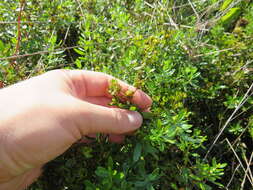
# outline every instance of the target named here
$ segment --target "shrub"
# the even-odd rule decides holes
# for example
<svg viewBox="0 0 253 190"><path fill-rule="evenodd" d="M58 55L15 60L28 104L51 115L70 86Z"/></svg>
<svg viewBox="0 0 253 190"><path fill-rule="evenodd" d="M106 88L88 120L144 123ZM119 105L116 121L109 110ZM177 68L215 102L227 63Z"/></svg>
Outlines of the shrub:
<svg viewBox="0 0 253 190"><path fill-rule="evenodd" d="M240 2L228 0L222 1L145 1L133 0L121 1L85 0L81 1L65 1L45 2L38 4L36 11L45 11L45 19L56 19L54 25L50 24L44 29L47 33L42 32L42 25L31 28L30 36L45 36L42 41L36 39L32 41L23 39L21 49L23 54L31 51L33 45L37 46L34 51L46 46L49 50L49 54L19 59L21 70L21 77L37 68L36 62L43 58L43 67L39 67L34 74L55 68L86 69L108 73L130 83L148 93L153 99L151 114L144 116L144 122L140 130L133 136L127 138L125 144L111 144L99 134L95 143L84 145L77 144L63 155L46 165L44 174L41 179L32 186L30 190L55 189L149 189L166 189L183 190L198 189L205 190L223 188L236 189L241 187L250 188L251 184L248 180L243 184L246 177L245 169L250 159L252 151L253 121L251 116L253 100L251 96L253 91L246 91L251 88L252 78L253 38L253 7L251 1ZM20 79L8 62L3 61L1 66L3 70L1 79L10 84ZM70 45L78 45L74 52L63 52L56 49L64 46L64 31L68 31L68 27L80 36L77 41L74 36L69 36ZM7 40L0 40L0 56L5 57L13 54L14 43ZM127 105L117 99L117 92L113 103L128 109L135 109L133 105ZM34 7L36 3L32 1L30 14L35 16ZM61 13L64 7L69 9L70 14ZM112 82L111 92L117 88L117 84ZM235 152L244 164L241 167L235 154ZM75 61L70 64L66 62L72 59ZM6 35L6 31L2 31L1 35ZM32 62L29 66L24 61ZM232 116L228 125L225 123ZM57 13L58 17L50 17ZM236 113L232 113L240 107ZM7 5L11 3L4 1Z"/></svg>

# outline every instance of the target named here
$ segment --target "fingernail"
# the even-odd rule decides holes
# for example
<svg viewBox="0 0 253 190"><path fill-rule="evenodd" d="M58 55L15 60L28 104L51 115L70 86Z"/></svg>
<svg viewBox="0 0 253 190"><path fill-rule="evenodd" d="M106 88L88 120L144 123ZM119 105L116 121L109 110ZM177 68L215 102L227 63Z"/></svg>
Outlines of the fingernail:
<svg viewBox="0 0 253 190"><path fill-rule="evenodd" d="M144 107L144 109L151 107L152 103L152 101L151 97L144 92L142 91L140 91L140 93L143 104L145 104Z"/></svg>
<svg viewBox="0 0 253 190"><path fill-rule="evenodd" d="M143 118L142 120L142 118L141 114L135 111L129 111L127 114L129 121L133 128L139 128L141 126Z"/></svg>

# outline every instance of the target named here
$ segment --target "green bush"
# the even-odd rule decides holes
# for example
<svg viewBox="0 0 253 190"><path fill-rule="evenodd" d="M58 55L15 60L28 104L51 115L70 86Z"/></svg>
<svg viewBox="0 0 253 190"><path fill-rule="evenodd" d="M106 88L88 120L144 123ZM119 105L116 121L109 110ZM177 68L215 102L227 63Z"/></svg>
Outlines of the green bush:
<svg viewBox="0 0 253 190"><path fill-rule="evenodd" d="M16 41L16 28L10 26L0 29L0 54L1 80L8 84L55 68L86 69L108 73L141 89L152 97L153 103L150 114L144 117L144 122L140 130L133 136L128 137L124 144L111 144L99 134L95 142L87 145L77 144L63 155L46 165L44 174L29 190L64 189L92 189L104 190L115 189L164 189L185 190L198 189L202 190L217 189L240 189L246 172L239 164L236 153L246 169L252 152L253 125L252 110L253 105L252 90L247 93L252 83L253 49L253 1L213 1L179 1L151 0L147 1L133 0L122 1L118 0L105 1L101 0L76 1L29 1L23 15L29 15L32 21L52 21L44 25L28 25L29 36L22 38L20 54L24 54L43 50L48 50L49 54L40 54L15 60L19 69L11 66L11 60L2 59L14 54ZM2 9L0 20L16 19L17 15L7 9ZM18 8L18 1L3 1L3 6ZM126 105L115 97L115 104L134 110L134 105ZM241 106L227 126L223 127L237 106ZM59 50L59 48L76 45L75 51ZM253 187L246 177L245 189ZM229 143L233 145L234 153L231 149ZM27 17L22 17L25 22ZM219 138L214 141L219 133ZM64 33L68 34L66 39Z"/></svg>

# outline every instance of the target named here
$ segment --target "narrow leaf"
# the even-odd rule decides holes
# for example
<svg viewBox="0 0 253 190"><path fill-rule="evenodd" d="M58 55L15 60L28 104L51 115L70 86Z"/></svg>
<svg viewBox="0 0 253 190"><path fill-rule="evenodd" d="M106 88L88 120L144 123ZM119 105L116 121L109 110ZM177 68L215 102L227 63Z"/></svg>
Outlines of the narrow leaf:
<svg viewBox="0 0 253 190"><path fill-rule="evenodd" d="M142 147L143 146L139 143L137 143L137 145L135 147L133 155L133 161L136 162L138 161L141 155Z"/></svg>

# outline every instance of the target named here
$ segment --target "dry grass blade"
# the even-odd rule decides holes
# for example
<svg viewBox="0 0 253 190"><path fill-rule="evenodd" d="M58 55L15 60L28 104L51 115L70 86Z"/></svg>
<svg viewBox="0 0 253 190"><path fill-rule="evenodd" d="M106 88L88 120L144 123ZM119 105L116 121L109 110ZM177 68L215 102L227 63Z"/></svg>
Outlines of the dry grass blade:
<svg viewBox="0 0 253 190"><path fill-rule="evenodd" d="M194 58L201 57L214 54L222 52L224 52L235 49L235 47L233 48L229 48L220 50L214 51L204 54L200 54L193 56Z"/></svg>
<svg viewBox="0 0 253 190"><path fill-rule="evenodd" d="M197 24L200 20L200 17L193 4L191 1L192 0L188 0L189 3L193 11L196 16L197 20Z"/></svg>
<svg viewBox="0 0 253 190"><path fill-rule="evenodd" d="M234 146L240 139L247 130L249 127L249 125L247 125L243 130L241 133L236 139L233 143L232 146Z"/></svg>
<svg viewBox="0 0 253 190"><path fill-rule="evenodd" d="M78 5L78 9L80 9L81 15L83 18L84 16L84 12L82 8L83 2L82 3L78 0L76 0L76 1Z"/></svg>
<svg viewBox="0 0 253 190"><path fill-rule="evenodd" d="M246 158L245 160L247 164L247 166L245 174L243 180L241 184L241 190L245 189L244 188L245 183L247 175L248 172L249 174L252 182L253 180L253 178L252 173L250 169L250 167L253 157L253 153L252 151L250 158L248 162Z"/></svg>
<svg viewBox="0 0 253 190"><path fill-rule="evenodd" d="M252 186L253 188L253 182L251 177L248 173L244 166L243 166L242 162L239 157L235 151L233 147L227 138L225 139L231 149L239 163L245 173L245 174Z"/></svg>
<svg viewBox="0 0 253 190"><path fill-rule="evenodd" d="M180 24L179 27L180 28L185 28L192 29L196 27L185 25ZM198 29L198 30L207 32L208 30L209 32L209 29L201 28ZM174 26L173 23L165 23L162 25L173 26Z"/></svg>
<svg viewBox="0 0 253 190"><path fill-rule="evenodd" d="M235 174L239 168L240 166L240 164L238 164L233 173L227 185L226 186L226 190L230 190L229 187L232 182L234 178Z"/></svg>
<svg viewBox="0 0 253 190"><path fill-rule="evenodd" d="M244 104L248 99L252 93L250 95L250 93L253 89L253 82L250 87L248 89L243 98L239 104L231 115L228 119L225 124L222 128L218 134L210 147L207 152L204 158L205 159L207 159L208 156L211 151L218 140L232 119L237 112Z"/></svg>
<svg viewBox="0 0 253 190"><path fill-rule="evenodd" d="M189 48L180 40L178 40L182 47L187 53L189 55L191 55L192 54L190 48ZM175 23L175 22L172 18L169 13L166 14L168 15L171 25L175 27L176 30L179 30L179 27L177 23Z"/></svg>

